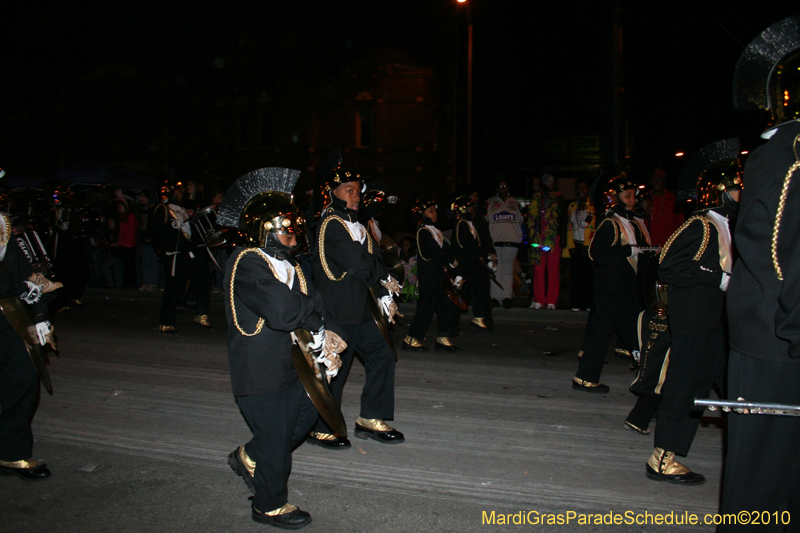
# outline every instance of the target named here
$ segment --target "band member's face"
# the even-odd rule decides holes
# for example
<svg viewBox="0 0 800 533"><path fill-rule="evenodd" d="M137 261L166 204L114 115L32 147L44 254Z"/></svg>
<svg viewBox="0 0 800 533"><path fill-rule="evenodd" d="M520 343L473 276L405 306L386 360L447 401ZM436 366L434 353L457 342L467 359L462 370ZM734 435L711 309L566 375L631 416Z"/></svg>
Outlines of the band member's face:
<svg viewBox="0 0 800 533"><path fill-rule="evenodd" d="M734 201L738 203L740 200L741 194L741 190L730 190L732 191L728 191L728 192L730 196Z"/></svg>
<svg viewBox="0 0 800 533"><path fill-rule="evenodd" d="M628 189L618 194L618 198L621 204L625 206L629 210L633 210L635 207L637 202L636 199L636 191L632 189Z"/></svg>
<svg viewBox="0 0 800 533"><path fill-rule="evenodd" d="M360 202L360 182L353 181L351 182L344 183L337 187L333 192L335 196L346 203L347 208L354 210L358 209Z"/></svg>
<svg viewBox="0 0 800 533"><path fill-rule="evenodd" d="M430 206L423 212L424 216L431 220L434 223L436 223L438 219L437 209L436 206Z"/></svg>
<svg viewBox="0 0 800 533"><path fill-rule="evenodd" d="M285 246L290 247L288 248L293 248L297 246L297 239L296 235L292 234L278 234L277 237L280 242Z"/></svg>

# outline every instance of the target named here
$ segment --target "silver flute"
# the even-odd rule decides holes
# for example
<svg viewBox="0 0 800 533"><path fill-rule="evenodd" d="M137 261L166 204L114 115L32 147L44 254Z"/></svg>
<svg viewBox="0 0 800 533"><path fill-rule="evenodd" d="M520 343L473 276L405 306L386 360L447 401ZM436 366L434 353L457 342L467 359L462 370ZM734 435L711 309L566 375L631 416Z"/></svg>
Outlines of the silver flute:
<svg viewBox="0 0 800 533"><path fill-rule="evenodd" d="M694 405L700 407L706 407L713 412L719 409L725 412L735 412L741 414L759 414L789 416L800 416L800 406L783 404L756 402L748 402L741 397L736 401L713 399L694 399Z"/></svg>

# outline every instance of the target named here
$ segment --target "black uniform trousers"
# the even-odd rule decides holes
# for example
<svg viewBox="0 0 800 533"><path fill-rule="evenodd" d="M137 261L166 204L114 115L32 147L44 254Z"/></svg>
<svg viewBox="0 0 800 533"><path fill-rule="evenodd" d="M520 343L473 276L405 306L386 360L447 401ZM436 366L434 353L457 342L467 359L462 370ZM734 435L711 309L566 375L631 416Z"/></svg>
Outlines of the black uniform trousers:
<svg viewBox="0 0 800 533"><path fill-rule="evenodd" d="M491 310L490 286L491 280L486 274L476 269L470 269L470 271L464 275L465 279L462 289L462 294L466 301L472 306L473 316L476 318L484 318L488 325L493 325L493 320Z"/></svg>
<svg viewBox="0 0 800 533"><path fill-rule="evenodd" d="M182 289L188 279L196 289L196 311L198 315L209 314L210 310L211 274L206 250L201 248L188 252L180 252L174 255L164 255L161 261L165 271L165 283L160 316L160 325L174 325L177 305ZM173 272L173 260L174 262L174 275Z"/></svg>
<svg viewBox="0 0 800 533"><path fill-rule="evenodd" d="M331 392L337 404L341 406L344 386L354 357L354 352L358 353L362 359L365 367L365 383L361 396L360 416L366 419L379 419L390 420L394 418L395 356L374 321L370 320L358 325L338 325L346 336L347 348L340 356L342 365L336 377L331 380L330 386ZM315 430L326 433L334 433L320 417Z"/></svg>
<svg viewBox="0 0 800 533"><path fill-rule="evenodd" d="M727 416L728 433L720 513L737 513L741 511L766 511L770 514L770 526L719 526L717 532L757 531L762 532L784 532L784 525L775 521L787 517L783 513L788 510L791 520L785 531L800 532L800 454L797 449L800 438L800 417L768 415L741 415L732 413ZM729 359L728 382L729 398L742 397L749 401L800 405L800 365L756 359L731 350Z"/></svg>
<svg viewBox="0 0 800 533"><path fill-rule="evenodd" d="M32 456L33 442L31 423L38 403L39 391L38 374L22 339L12 328L0 331L0 460L10 462L27 459Z"/></svg>
<svg viewBox="0 0 800 533"><path fill-rule="evenodd" d="M458 335L458 324L461 311L449 298L443 288L438 281L430 284L420 285L416 311L408 332L409 336L420 341L424 339L427 330L433 318L434 312L437 316L438 337L449 337Z"/></svg>
<svg viewBox="0 0 800 533"><path fill-rule="evenodd" d="M91 263L85 239L77 239L70 237L64 233L58 233L57 247L53 263L56 281L61 281L64 287L57 292L54 307L59 308L69 305L70 301L83 298L85 290L90 278L91 268Z"/></svg>
<svg viewBox="0 0 800 533"><path fill-rule="evenodd" d="M694 398L707 398L717 375L725 365L725 337L723 328L718 330L708 335L692 335L678 334L673 331L666 376L662 388L654 441L655 446L682 456L687 456L705 409L693 407Z"/></svg>
<svg viewBox="0 0 800 533"><path fill-rule="evenodd" d="M640 309L635 283L629 287L610 287L603 290L596 286L594 298L588 321L585 339L583 344L584 352L580 358L579 367L576 377L589 382L598 383L602 372L604 361L615 331L619 334L621 340L630 351L638 348L637 319Z"/></svg>
<svg viewBox="0 0 800 533"><path fill-rule="evenodd" d="M292 388L277 392L255 395L237 396L236 401L253 434L252 440L245 444L245 450L248 456L256 462L256 467L254 479L255 491L252 504L258 511L267 512L280 508L288 502L288 489L287 485L292 466L291 452L306 436L313 426L318 414L299 381Z"/></svg>

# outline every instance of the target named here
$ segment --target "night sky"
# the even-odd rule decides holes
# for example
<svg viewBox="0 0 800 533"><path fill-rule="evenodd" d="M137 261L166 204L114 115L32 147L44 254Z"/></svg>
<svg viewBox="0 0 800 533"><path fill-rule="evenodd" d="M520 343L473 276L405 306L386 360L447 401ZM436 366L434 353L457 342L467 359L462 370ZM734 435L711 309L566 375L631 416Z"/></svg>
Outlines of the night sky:
<svg viewBox="0 0 800 533"><path fill-rule="evenodd" d="M452 83L466 53L466 8L452 0L432 0L320 2L200 1L189 4L169 2L95 2L4 6L1 140L14 133L8 119L24 114L35 118L43 130L55 127L52 121L60 85L111 63L150 69L181 77L188 84L204 78L198 74L216 68L214 60L230 60L231 51L244 42L255 43L261 67L279 83L312 84L339 72L342 66L378 46L403 47L421 66L432 67L441 84ZM761 126L757 114L735 113L730 100L734 66L745 45L768 25L797 13L796 3L772 1L760 4L738 0L674 1L664 2L623 1L625 93L629 132L637 157L633 171L643 176L677 150L690 152L714 140L740 135L746 147L753 147ZM498 167L513 167L536 137L600 133L601 122L601 87L600 43L607 26L608 0L561 0L554 2L507 0L471 0L471 17L475 30L475 139ZM25 167L36 154L13 154L0 147L0 167ZM40 151L56 150L43 140ZM86 154L67 154L78 161Z"/></svg>

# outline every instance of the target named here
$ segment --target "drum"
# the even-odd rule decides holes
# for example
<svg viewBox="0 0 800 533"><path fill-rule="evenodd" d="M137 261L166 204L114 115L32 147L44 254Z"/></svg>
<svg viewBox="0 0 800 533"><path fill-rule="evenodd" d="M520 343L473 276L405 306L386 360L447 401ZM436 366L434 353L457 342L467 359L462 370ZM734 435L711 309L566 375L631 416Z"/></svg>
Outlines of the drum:
<svg viewBox="0 0 800 533"><path fill-rule="evenodd" d="M13 237L17 242L19 247L31 264L34 271L45 274L50 270L50 260L44 245L37 232L31 224L13 225L12 232Z"/></svg>
<svg viewBox="0 0 800 533"><path fill-rule="evenodd" d="M214 206L208 206L198 211L191 220L192 230L195 235L209 248L213 248L231 243L238 233L234 228L221 227L217 222L217 208Z"/></svg>

